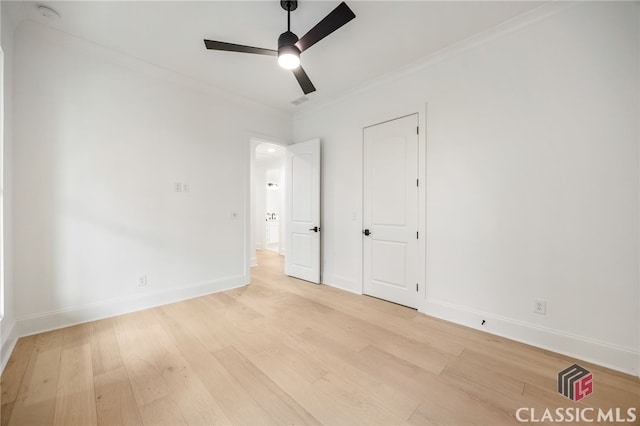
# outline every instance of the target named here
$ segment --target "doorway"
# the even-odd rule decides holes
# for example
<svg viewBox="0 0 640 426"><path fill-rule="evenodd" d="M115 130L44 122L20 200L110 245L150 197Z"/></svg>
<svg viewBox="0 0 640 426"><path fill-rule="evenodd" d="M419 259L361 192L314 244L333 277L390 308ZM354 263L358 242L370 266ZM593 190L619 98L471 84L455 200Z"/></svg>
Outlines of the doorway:
<svg viewBox="0 0 640 426"><path fill-rule="evenodd" d="M249 230L247 234L246 269L247 276L251 275L251 267L258 266L259 260L267 257L257 255L259 250L262 254L269 252L284 258L284 271L286 275L315 283L320 283L320 165L321 139L314 139L290 145L282 145L268 141L252 138L250 142L249 189L249 212L247 220Z"/></svg>
<svg viewBox="0 0 640 426"><path fill-rule="evenodd" d="M363 226L363 289L365 294L417 309L419 292L418 285L418 168L418 113L365 128L363 132Z"/></svg>
<svg viewBox="0 0 640 426"><path fill-rule="evenodd" d="M287 152L285 147L274 143L253 139L251 139L251 237L250 256L251 266L257 266L259 257L256 251L267 251L274 255L285 255L284 221L285 213L284 188L284 168Z"/></svg>

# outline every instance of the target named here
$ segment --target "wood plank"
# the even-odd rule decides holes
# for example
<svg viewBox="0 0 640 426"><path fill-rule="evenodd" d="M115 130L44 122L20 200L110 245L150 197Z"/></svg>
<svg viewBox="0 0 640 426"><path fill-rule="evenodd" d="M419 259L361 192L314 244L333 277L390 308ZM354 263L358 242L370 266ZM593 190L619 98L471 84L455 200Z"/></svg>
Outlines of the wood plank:
<svg viewBox="0 0 640 426"><path fill-rule="evenodd" d="M75 342L84 341L84 337L78 341L76 332L81 330L74 330L74 345L62 350L61 357L59 378L55 404L55 414L53 424L64 426L85 426L97 424L97 420L92 367L91 360L91 350L89 344L83 344L75 347Z"/></svg>
<svg viewBox="0 0 640 426"><path fill-rule="evenodd" d="M91 323L86 323L69 327L62 329L63 333L62 342L62 348L65 349L73 348L82 346L90 343L90 331Z"/></svg>
<svg viewBox="0 0 640 426"><path fill-rule="evenodd" d="M38 335L27 367L9 420L9 425L37 425L52 424L54 419L60 367L63 331L58 330Z"/></svg>
<svg viewBox="0 0 640 426"><path fill-rule="evenodd" d="M188 330L210 351L214 352L228 347L234 343L235 338L228 325L224 320L224 312L213 310L210 305L205 304L201 299L194 299L187 302L178 303L163 307L165 312L182 321L184 328Z"/></svg>
<svg viewBox="0 0 640 426"><path fill-rule="evenodd" d="M0 426L6 426L9 424L9 420L15 403L13 400L12 402L4 403L0 406Z"/></svg>
<svg viewBox="0 0 640 426"><path fill-rule="evenodd" d="M503 374L524 382L534 384L543 388L547 388L554 389L557 384L557 372L563 369L558 367L546 368L541 368L541 365L536 364L534 360L520 359L516 356L498 352L483 352L474 347L466 349L458 359L469 360L479 363L492 370L499 371Z"/></svg>
<svg viewBox="0 0 640 426"><path fill-rule="evenodd" d="M307 332L300 336L287 336L282 338L290 346L294 347L325 370L338 376L354 387L359 389L360 393L364 394L378 406L383 406L390 411L399 419L406 420L418 406L418 401L414 397L402 394L388 384L376 378L374 374L360 368L360 354L325 338L313 338L311 333Z"/></svg>
<svg viewBox="0 0 640 426"><path fill-rule="evenodd" d="M163 370L163 377L168 386L171 391L172 399L180 409L183 417L188 424L199 425L230 424L230 421L217 402L208 391L190 365L182 356L173 349L167 348L168 354L166 361L167 365Z"/></svg>
<svg viewBox="0 0 640 426"><path fill-rule="evenodd" d="M316 419L263 373L258 368L235 349L231 347L213 354L226 369L262 407L279 424L320 424Z"/></svg>
<svg viewBox="0 0 640 426"><path fill-rule="evenodd" d="M365 388L346 378L327 373L311 382L288 362L282 360L273 353L267 352L253 355L252 362L281 388L323 424L347 425L360 423L367 424L401 424L395 412L386 408L390 400L376 398L375 388ZM409 412L413 412L414 406Z"/></svg>
<svg viewBox="0 0 640 426"><path fill-rule="evenodd" d="M179 408L182 417L188 424L226 424L230 422L216 401L208 392L189 363L181 354L177 348L173 339L159 322L161 309L155 309L136 314L138 333L131 329L132 335L137 336L135 347L130 349L122 350L123 362L127 368L136 400L141 408L167 396L171 397L173 402ZM145 376L138 376L137 373L141 368L146 372ZM127 339L126 330L122 330L123 334L123 341ZM118 330L126 328L124 324L120 324Z"/></svg>
<svg viewBox="0 0 640 426"><path fill-rule="evenodd" d="M118 344L114 328L114 323L113 319L107 319L90 323L90 336L93 370L93 374L98 376L123 367Z"/></svg>
<svg viewBox="0 0 640 426"><path fill-rule="evenodd" d="M12 354L4 369L0 383L2 405L14 402L18 394L19 387L22 382L22 378L24 375L32 352L36 341L36 336L32 335L18 339ZM4 418L8 418L8 414L2 412L3 422Z"/></svg>
<svg viewBox="0 0 640 426"><path fill-rule="evenodd" d="M142 421L129 379L128 375L124 366L114 369L110 369L106 372L94 376L96 403L97 424L107 426L129 425L131 426L142 425Z"/></svg>
<svg viewBox="0 0 640 426"><path fill-rule="evenodd" d="M136 313L117 318L114 323L116 337L123 362L127 371L134 395L138 406L141 407L149 404L158 399L162 399L171 393L162 375L161 362L164 355L157 346L157 341L150 337L148 332L153 326L143 322L147 314Z"/></svg>
<svg viewBox="0 0 640 426"><path fill-rule="evenodd" d="M140 408L142 418L145 425L162 426L187 426L188 424L184 418L180 409L172 398L168 395L155 400L150 403L145 405Z"/></svg>
<svg viewBox="0 0 640 426"><path fill-rule="evenodd" d="M453 361L450 362L440 375L460 382L467 382L480 384L510 396L523 395L525 382L504 374L498 369L492 369L473 357L459 357Z"/></svg>
<svg viewBox="0 0 640 426"><path fill-rule="evenodd" d="M233 424L271 424L276 423L271 417L231 375L191 332L185 328L183 323L166 314L165 306L158 314L159 319L175 340L178 348L184 357L189 363L208 391L219 404L223 407L223 411Z"/></svg>
<svg viewBox="0 0 640 426"><path fill-rule="evenodd" d="M393 410L388 408L389 400L382 405L373 398L369 392L332 373L329 373L310 386L309 391L297 393L296 398L300 400L303 405L308 406L311 412L325 424L336 424L351 425L356 424L379 425L400 425L407 424L404 420L397 418Z"/></svg>
<svg viewBox="0 0 640 426"><path fill-rule="evenodd" d="M285 343L281 340L276 344L271 344L268 348L261 352L255 353L243 354L252 360L267 360L272 362L272 365L277 365L286 366L287 370L296 374L296 376L308 383L313 383L325 376L328 372L310 358L301 352Z"/></svg>

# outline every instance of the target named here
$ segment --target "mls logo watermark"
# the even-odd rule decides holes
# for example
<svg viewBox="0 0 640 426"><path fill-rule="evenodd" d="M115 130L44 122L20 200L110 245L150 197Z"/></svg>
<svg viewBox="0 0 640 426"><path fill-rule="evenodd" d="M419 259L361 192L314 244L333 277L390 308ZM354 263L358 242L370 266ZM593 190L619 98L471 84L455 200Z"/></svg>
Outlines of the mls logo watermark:
<svg viewBox="0 0 640 426"><path fill-rule="evenodd" d="M637 424L638 417L636 411L636 407L625 408L619 407L605 409L591 407L577 404L574 406L568 407L546 408L542 410L531 407L521 407L516 410L515 417L520 423L561 423L630 423ZM593 374L588 370L574 363L557 374L557 392L576 403L594 392Z"/></svg>
<svg viewBox="0 0 640 426"><path fill-rule="evenodd" d="M573 365L563 370L558 373L558 393L559 393L573 401L579 401L593 392L593 376L591 372L576 364Z"/></svg>

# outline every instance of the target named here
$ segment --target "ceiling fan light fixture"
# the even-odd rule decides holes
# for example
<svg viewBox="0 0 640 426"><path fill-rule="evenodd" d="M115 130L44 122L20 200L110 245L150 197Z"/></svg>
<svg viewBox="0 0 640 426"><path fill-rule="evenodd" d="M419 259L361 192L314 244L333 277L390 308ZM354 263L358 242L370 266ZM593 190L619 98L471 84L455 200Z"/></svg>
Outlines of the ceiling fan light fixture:
<svg viewBox="0 0 640 426"><path fill-rule="evenodd" d="M298 68L300 65L300 50L294 45L298 41L298 37L290 31L286 31L279 36L278 43L278 62L281 67L289 70Z"/></svg>
<svg viewBox="0 0 640 426"><path fill-rule="evenodd" d="M214 50L277 56L279 65L286 69L291 70L305 95L317 90L300 64L300 54L355 18L355 14L343 1L304 35L300 39L291 30L290 13L298 7L298 0L281 0L281 6L287 13L287 31L281 34L278 40L278 50L262 48L204 39L205 47L210 50Z"/></svg>
<svg viewBox="0 0 640 426"><path fill-rule="evenodd" d="M290 70L298 68L300 65L300 54L298 49L293 46L286 46L283 48L279 49L278 59L278 63L282 68Z"/></svg>

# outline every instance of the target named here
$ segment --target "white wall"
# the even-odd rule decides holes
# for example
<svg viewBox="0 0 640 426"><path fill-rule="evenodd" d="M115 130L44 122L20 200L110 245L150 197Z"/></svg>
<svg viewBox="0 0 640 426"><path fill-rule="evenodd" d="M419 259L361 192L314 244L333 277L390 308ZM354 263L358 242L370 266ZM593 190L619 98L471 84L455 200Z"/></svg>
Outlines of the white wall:
<svg viewBox="0 0 640 426"><path fill-rule="evenodd" d="M18 26L16 34L14 189L16 314L21 335L245 284L249 281L245 259L247 236L249 141L252 135L264 135L282 140L291 140L291 115L218 93L154 67L27 21ZM174 182L189 183L188 193L174 193ZM137 287L138 275L147 275L148 286Z"/></svg>
<svg viewBox="0 0 640 426"><path fill-rule="evenodd" d="M2 156L2 208L3 230L2 265L3 293L2 297L3 307L3 315L0 326L0 370L4 367L13 348L17 337L15 326L13 270L12 259L13 252L12 247L13 234L12 230L13 216L12 163L13 141L12 137L13 121L12 113L13 109L13 75L14 39L13 34L15 27L15 4L8 2L0 2L1 23L0 28L0 42L4 56L4 60L2 73L3 79L3 103L2 108L3 116L2 129L3 133Z"/></svg>
<svg viewBox="0 0 640 426"><path fill-rule="evenodd" d="M352 93L324 107L306 109L295 116L295 141L317 136L323 137L323 276L326 283L357 292L362 291L361 204L362 180L362 127L418 111L427 155L420 159L426 178L426 204L421 221L426 227L426 296L421 311L477 328L486 318L485 330L575 356L637 375L639 360L639 171L638 160L639 128L639 23L636 3L585 3L574 6L553 4L519 20L475 38L412 69ZM533 299L542 297L548 301L548 315L533 314Z"/></svg>
<svg viewBox="0 0 640 426"><path fill-rule="evenodd" d="M13 213L13 238L4 246L14 244L14 278L5 290L5 303L13 290L20 333L30 333L246 283L247 277L246 252L248 141L254 135L286 141L323 137L323 280L351 291L361 292L362 127L416 111L422 116L421 167L426 176L426 199L421 222L427 236L426 295L421 311L475 327L487 318L486 330L637 374L639 359L639 153L638 12L635 4L588 3L572 7L554 4L545 9L561 12L526 22L514 29L500 28L413 68L323 107L305 110L294 118L295 134L290 134L291 119L287 115L207 89L156 68L31 23L23 23L16 33L14 139L13 165L13 206L5 204L5 225ZM541 316L532 313L532 298L547 298L549 314ZM190 183L190 193L173 193L175 181ZM136 278L146 273L149 285L138 288ZM2 45L7 55L3 12ZM232 210L240 213L237 222L230 220ZM5 166L5 185L12 177Z"/></svg>

